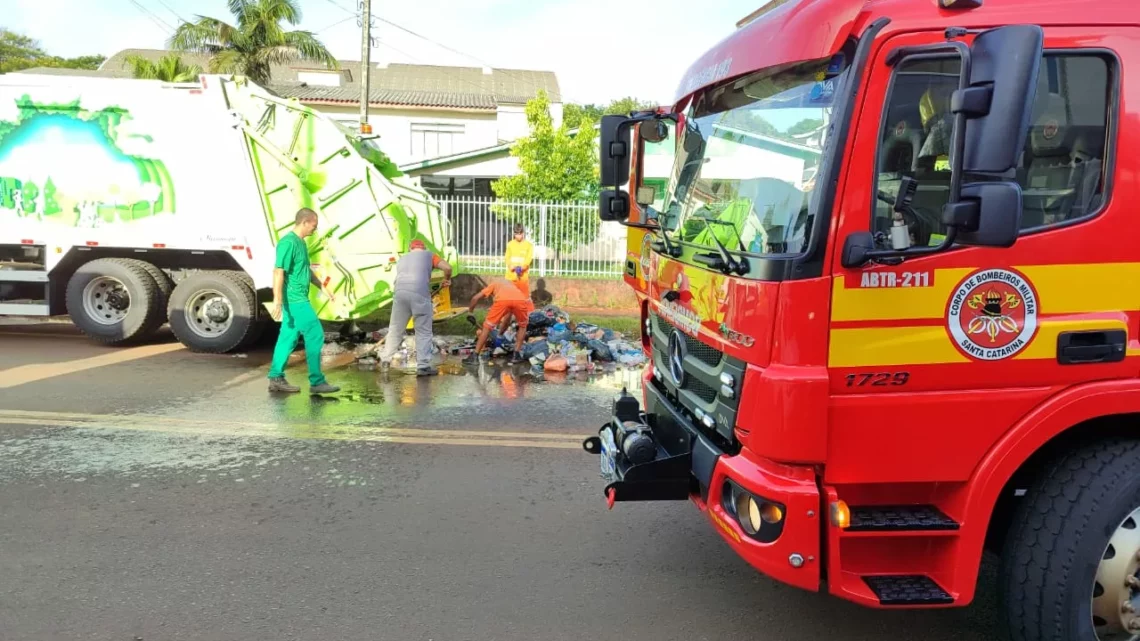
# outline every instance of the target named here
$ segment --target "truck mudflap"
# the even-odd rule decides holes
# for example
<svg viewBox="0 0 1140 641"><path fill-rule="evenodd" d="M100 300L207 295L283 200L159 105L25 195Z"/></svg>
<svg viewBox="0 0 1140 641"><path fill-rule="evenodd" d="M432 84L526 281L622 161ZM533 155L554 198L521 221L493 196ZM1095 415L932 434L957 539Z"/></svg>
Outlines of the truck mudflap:
<svg viewBox="0 0 1140 641"><path fill-rule="evenodd" d="M603 491L610 508L618 501L688 500L692 492L692 452L670 453L654 435L651 423L653 417L641 411L636 400L624 389L614 402L611 420L600 428L598 435L585 439L582 446L587 452L599 455L601 475L606 483Z"/></svg>

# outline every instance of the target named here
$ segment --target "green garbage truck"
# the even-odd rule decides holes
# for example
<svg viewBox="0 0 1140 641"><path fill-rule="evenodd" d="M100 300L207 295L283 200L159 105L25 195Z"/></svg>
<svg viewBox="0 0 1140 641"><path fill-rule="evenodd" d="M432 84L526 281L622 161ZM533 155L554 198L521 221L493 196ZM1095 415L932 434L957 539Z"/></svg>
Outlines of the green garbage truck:
<svg viewBox="0 0 1140 641"><path fill-rule="evenodd" d="M87 337L113 345L141 341L167 322L177 339L194 351L217 353L239 350L256 340L268 325L276 242L291 229L298 208L308 207L319 214L319 232L308 240L311 262L320 279L337 294L331 303L314 287L312 302L323 322L366 320L391 302L396 260L416 238L454 266L458 264L451 228L437 203L388 159L374 137L365 136L293 100L280 98L244 78L204 74L196 84L174 84L148 80L10 74L0 76L0 316L67 316ZM433 285L437 318L451 315L449 295L437 270Z"/></svg>

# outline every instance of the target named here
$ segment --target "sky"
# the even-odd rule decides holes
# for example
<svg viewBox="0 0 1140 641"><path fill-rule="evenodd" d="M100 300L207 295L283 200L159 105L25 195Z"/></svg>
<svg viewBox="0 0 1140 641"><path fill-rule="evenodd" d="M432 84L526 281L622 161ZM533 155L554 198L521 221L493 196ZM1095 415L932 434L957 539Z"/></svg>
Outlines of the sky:
<svg viewBox="0 0 1140 641"><path fill-rule="evenodd" d="M378 43L370 55L374 62L496 67L555 71L566 102L603 103L628 95L669 105L684 70L705 51L735 30L735 23L763 4L764 0L657 0L651 3L600 0L373 0L372 13L423 37L417 37L379 20L372 32ZM38 40L49 54L70 57L92 54L110 55L125 48L162 48L176 24L197 14L231 20L224 0L0 0L0 25ZM299 28L315 31L338 60L360 60L360 31L354 16L358 0L299 0L303 18Z"/></svg>

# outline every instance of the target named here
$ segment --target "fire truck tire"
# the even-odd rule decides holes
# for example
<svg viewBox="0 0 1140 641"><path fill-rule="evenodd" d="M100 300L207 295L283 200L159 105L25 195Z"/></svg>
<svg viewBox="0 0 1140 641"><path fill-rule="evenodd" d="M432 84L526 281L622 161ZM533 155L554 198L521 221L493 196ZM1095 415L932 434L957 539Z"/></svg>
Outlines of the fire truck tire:
<svg viewBox="0 0 1140 641"><path fill-rule="evenodd" d="M1028 492L1013 521L1002 556L999 591L1011 640L1017 641L1103 641L1117 638L1121 631L1129 639L1140 626L1140 590L1140 440L1110 439L1081 448L1051 462Z"/></svg>
<svg viewBox="0 0 1140 641"><path fill-rule="evenodd" d="M180 342L192 351L202 353L226 353L242 347L256 327L257 314L255 293L241 273L230 271L205 271L187 277L176 286L170 300L168 314L171 329Z"/></svg>
<svg viewBox="0 0 1140 641"><path fill-rule="evenodd" d="M161 291L151 274L134 259L103 258L91 261L80 266L68 281L65 296L66 307L73 324L88 337L108 345L124 345L140 341L148 337L161 325L163 313L160 309Z"/></svg>

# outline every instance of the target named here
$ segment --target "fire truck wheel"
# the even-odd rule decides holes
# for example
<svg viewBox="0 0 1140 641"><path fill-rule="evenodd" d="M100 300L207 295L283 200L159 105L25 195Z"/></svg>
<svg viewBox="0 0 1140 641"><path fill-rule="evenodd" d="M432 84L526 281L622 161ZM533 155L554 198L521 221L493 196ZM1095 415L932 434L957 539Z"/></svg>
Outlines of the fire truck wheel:
<svg viewBox="0 0 1140 641"><path fill-rule="evenodd" d="M1140 632L1140 440L1110 439L1073 451L1048 465L1019 508L1002 555L1001 592L1011 638L1016 641L1110 641L1135 639Z"/></svg>
<svg viewBox="0 0 1140 641"><path fill-rule="evenodd" d="M226 353L242 346L257 324L257 314L255 294L241 273L230 271L207 271L191 275L177 285L171 297L168 312L171 329L177 338L192 351L203 353Z"/></svg>
<svg viewBox="0 0 1140 641"><path fill-rule="evenodd" d="M65 297L68 314L78 329L91 338L107 344L118 345L136 342L147 337L161 325L163 313L160 306L161 290L147 270L131 259L105 258L82 264L68 281Z"/></svg>

